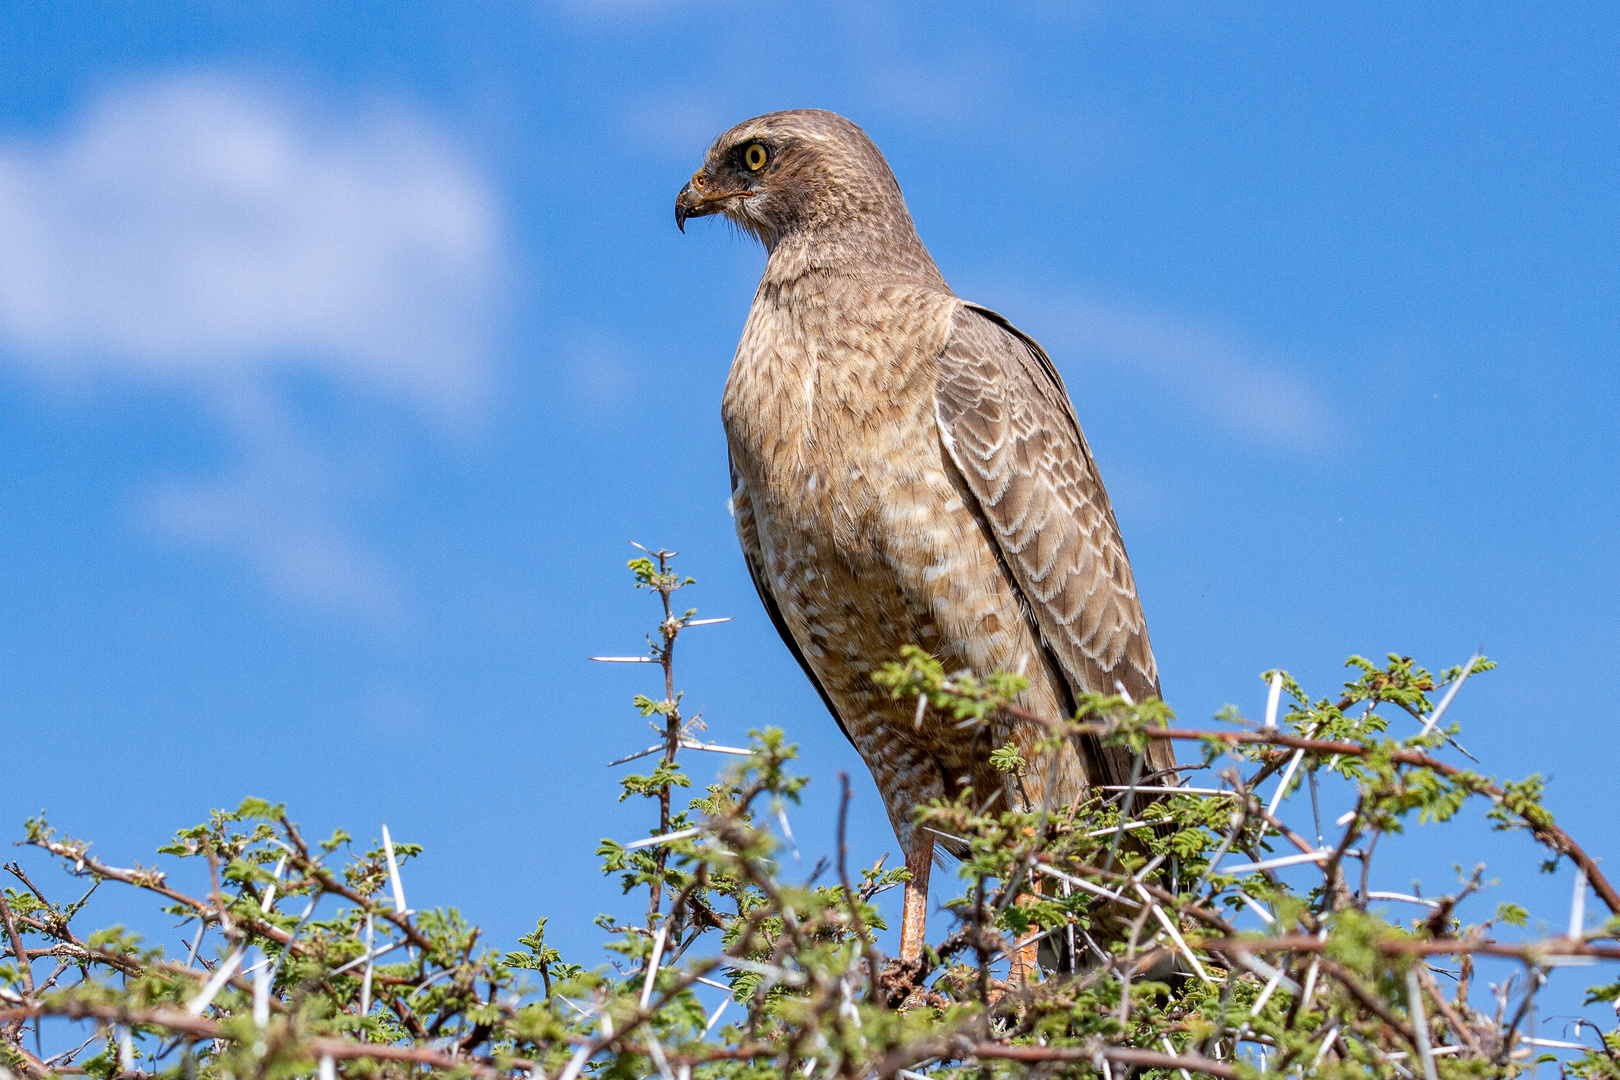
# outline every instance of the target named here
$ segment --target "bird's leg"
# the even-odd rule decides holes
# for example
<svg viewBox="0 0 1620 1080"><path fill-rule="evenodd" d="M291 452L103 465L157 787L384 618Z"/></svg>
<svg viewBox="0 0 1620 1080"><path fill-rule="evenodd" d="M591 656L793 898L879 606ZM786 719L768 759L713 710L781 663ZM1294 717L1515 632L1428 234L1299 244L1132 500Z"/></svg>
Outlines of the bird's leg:
<svg viewBox="0 0 1620 1080"><path fill-rule="evenodd" d="M924 941L929 881L934 845L934 836L925 833L915 837L912 849L907 853L906 864L912 879L905 884L899 958L903 962L915 961L921 958Z"/></svg>
<svg viewBox="0 0 1620 1080"><path fill-rule="evenodd" d="M1012 949L1009 958L1008 982L1010 986L1017 986L1027 982L1032 982L1039 963L1039 941L1029 941L1031 943ZM1026 906L1036 902L1037 896L1030 893L1021 893L1014 902L1021 906ZM1041 930L1040 926L1032 925L1027 936L1031 938L1037 937Z"/></svg>

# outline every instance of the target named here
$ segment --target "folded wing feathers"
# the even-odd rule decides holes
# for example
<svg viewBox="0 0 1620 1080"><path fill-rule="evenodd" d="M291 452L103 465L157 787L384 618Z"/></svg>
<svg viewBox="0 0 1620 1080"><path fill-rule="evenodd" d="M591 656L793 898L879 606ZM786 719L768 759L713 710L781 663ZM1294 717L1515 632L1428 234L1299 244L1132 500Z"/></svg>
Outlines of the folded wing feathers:
<svg viewBox="0 0 1620 1080"><path fill-rule="evenodd" d="M1050 363L991 315L965 305L954 317L952 336L940 360L938 415L946 447L977 498L1044 635L1056 650L1060 661L1079 688L1112 692L1112 678L1120 677L1133 692L1157 693L1157 677L1130 571L1107 502L1066 395Z"/></svg>

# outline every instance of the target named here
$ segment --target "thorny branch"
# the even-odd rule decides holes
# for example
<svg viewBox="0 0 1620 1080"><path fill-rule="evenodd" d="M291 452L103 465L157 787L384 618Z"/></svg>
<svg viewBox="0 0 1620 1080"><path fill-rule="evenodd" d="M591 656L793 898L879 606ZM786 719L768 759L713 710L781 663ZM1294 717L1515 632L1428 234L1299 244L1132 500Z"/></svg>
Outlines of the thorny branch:
<svg viewBox="0 0 1620 1080"><path fill-rule="evenodd" d="M846 824L854 796L844 777L837 822L836 884L791 879L779 857L803 780L789 772L795 751L776 730L755 731L747 749L698 743L699 718L683 719L673 660L678 635L709 622L675 610L673 552L648 551L630 564L639 585L657 594L661 617L646 656L607 659L659 665L660 696L634 699L659 734L651 775L622 777L623 790L658 806L646 839L602 842L603 869L648 898L642 926L603 916L621 965L596 971L564 961L540 921L520 952L476 952L478 934L453 911L410 912L384 850L357 850L346 833L312 845L282 809L254 799L180 834L164 853L207 860L207 894L194 897L159 870L114 868L36 820L27 841L77 874L145 890L194 933L182 964L118 928L82 937L70 927L88 899L57 905L16 866L24 890L0 892L0 1067L33 1078L71 1072L146 1080L167 1069L197 1080L272 1080L322 1071L368 1078L450 1073L488 1080L581 1080L590 1074L708 1080L916 1077L1203 1076L1249 1080L1258 1066L1297 1077L1349 1067L1384 1080L1435 1070L1436 1080L1518 1075L1547 1042L1525 1030L1542 976L1563 966L1620 962L1620 918L1592 929L1583 922L1586 883L1615 913L1620 901L1596 864L1542 807L1539 781L1499 782L1439 759L1451 736L1426 694L1461 682L1460 669L1436 679L1399 656L1383 668L1353 657L1363 674L1340 700L1312 703L1280 672L1296 703L1280 724L1236 731L1171 728L1165 705L1091 694L1074 719L1038 718L1019 707L1017 676L951 674L918 650L875 676L899 696L916 695L966 728L1005 722L1034 723L1049 749L1084 735L1140 752L1150 738L1199 743L1206 757L1256 765L1247 783L1230 767L1219 788L1173 787L1190 765L1052 814L1009 811L969 791L923 808L917 821L962 849L963 894L944 903L956 924L915 966L883 959L879 896L902 882L903 870L850 870ZM1462 924L1462 905L1484 887L1479 872L1451 895L1432 899L1373 891L1373 836L1396 837L1410 820L1444 823L1477 797L1500 825L1516 823L1580 871L1567 935L1508 942L1489 928L1525 919L1508 905L1485 923ZM1349 796L1338 840L1313 842L1288 825L1285 790L1263 797L1257 786L1279 771L1290 785ZM1493 1015L1468 1002L1475 956L1522 965L1529 974L1515 1006L1504 983ZM102 1051L75 1037L50 1061L22 1046L24 1026L90 1020L108 1031ZM678 811L684 750L728 754L737 765ZM1611 1031L1563 1067L1581 1080L1620 1080L1620 1039ZM1424 722L1425 731L1402 743L1382 737L1381 703ZM1449 1000L1421 961L1450 954L1461 961ZM1401 925L1369 906L1381 897L1423 905L1425 916ZM1020 977L1007 956L1040 945L1043 969ZM1361 887L1352 891L1339 868L1348 859L1361 863ZM1593 988L1593 1001L1620 1001L1619 983ZM1016 784L1023 761L1001 754ZM420 848L392 845L408 861Z"/></svg>

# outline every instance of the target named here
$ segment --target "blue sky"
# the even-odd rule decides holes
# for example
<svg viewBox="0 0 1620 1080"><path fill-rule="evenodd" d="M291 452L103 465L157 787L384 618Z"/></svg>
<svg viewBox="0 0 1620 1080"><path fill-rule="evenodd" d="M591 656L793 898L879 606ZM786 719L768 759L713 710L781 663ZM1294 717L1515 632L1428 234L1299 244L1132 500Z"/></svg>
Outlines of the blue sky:
<svg viewBox="0 0 1620 1080"><path fill-rule="evenodd" d="M590 666L586 654L635 651L653 610L627 587L628 540L680 549L702 612L738 620L691 635L681 681L722 743L768 723L788 728L817 779L795 824L806 849L828 850L840 768L858 778L853 854L866 862L895 845L870 783L758 609L730 528L718 397L764 254L711 221L676 232L671 201L717 131L767 109L818 105L851 115L885 150L946 279L1042 340L1061 368L1113 497L1144 599L1168 700L1192 723L1230 701L1257 715L1270 666L1332 693L1345 655L1403 651L1436 668L1483 647L1503 668L1467 688L1453 713L1488 772L1552 774L1551 808L1600 854L1613 849L1620 609L1619 386L1620 24L1594 5L786 5L573 0L551 4L8 4L0 19L0 715L8 760L0 816L14 831L40 807L115 863L147 860L168 831L251 793L288 802L307 826L424 841L412 904L458 903L504 945L547 913L562 944L587 957L618 888L593 876L595 840L642 831L643 809L617 805L607 760L649 742L627 699L651 686L640 669ZM1440 840L1414 835L1383 887L1445 889L1451 863L1487 858L1506 876L1531 855L1470 823ZM1551 917L1568 902L1563 876L1505 885Z"/></svg>

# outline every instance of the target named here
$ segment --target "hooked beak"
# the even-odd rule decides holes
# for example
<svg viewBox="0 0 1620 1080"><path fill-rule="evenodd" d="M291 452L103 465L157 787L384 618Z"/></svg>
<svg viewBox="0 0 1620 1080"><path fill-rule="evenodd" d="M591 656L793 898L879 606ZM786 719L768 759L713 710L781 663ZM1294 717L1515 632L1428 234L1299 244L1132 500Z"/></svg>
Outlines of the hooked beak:
<svg viewBox="0 0 1620 1080"><path fill-rule="evenodd" d="M705 170L699 170L679 192L675 201L675 217L678 228L683 232L686 219L710 215L721 211L723 203L730 199L747 197L748 192L715 190Z"/></svg>
<svg viewBox="0 0 1620 1080"><path fill-rule="evenodd" d="M693 187L690 181L678 192L675 203L675 219L679 230L684 234L684 224L686 219L692 215L693 195Z"/></svg>

